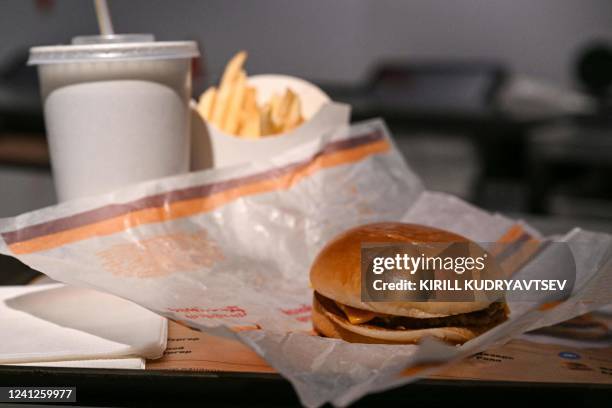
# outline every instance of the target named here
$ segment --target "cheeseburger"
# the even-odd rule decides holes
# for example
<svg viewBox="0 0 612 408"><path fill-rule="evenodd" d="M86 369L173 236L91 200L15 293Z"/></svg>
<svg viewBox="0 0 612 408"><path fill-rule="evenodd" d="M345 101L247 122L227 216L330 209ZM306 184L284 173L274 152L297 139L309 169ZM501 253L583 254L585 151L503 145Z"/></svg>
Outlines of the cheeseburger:
<svg viewBox="0 0 612 408"><path fill-rule="evenodd" d="M449 343L460 344L473 338L506 320L508 310L504 302L472 301L468 302L410 301L362 302L361 297L361 245L368 243L454 243L461 242L474 244L465 237L435 228L411 224L395 223L378 223L357 227L340 235L327 244L315 259L310 272L310 279L314 292L312 320L315 331L321 335L359 343L388 343L393 344L416 343L426 336L432 336Z"/></svg>

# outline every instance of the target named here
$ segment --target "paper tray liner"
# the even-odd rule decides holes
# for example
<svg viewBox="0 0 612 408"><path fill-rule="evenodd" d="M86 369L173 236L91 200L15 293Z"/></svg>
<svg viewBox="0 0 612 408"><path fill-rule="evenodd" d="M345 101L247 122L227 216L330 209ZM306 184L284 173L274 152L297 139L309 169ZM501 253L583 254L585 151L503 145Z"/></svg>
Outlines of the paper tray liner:
<svg viewBox="0 0 612 408"><path fill-rule="evenodd" d="M501 347L475 355L451 366L428 378L444 379L521 382L612 384L612 347L593 349L582 349L550 344L542 344L519 339L512 341ZM197 331L173 322L169 322L168 333L168 348L160 360L147 360L146 370L180 370L222 372L236 372L262 374L277 372L252 350L238 341ZM560 357L560 353L573 353L581 357L574 361Z"/></svg>

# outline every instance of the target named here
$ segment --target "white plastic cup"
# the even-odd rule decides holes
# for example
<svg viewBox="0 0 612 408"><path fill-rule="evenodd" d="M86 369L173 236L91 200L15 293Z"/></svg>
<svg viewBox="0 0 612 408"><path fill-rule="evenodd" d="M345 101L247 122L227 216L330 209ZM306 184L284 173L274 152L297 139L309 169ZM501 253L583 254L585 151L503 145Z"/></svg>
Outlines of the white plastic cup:
<svg viewBox="0 0 612 408"><path fill-rule="evenodd" d="M28 64L37 65L38 69L47 135L56 190L59 201L109 192L133 183L183 173L189 170L190 129L189 102L191 91L191 59L199 54L195 42L154 42L151 35L122 35L106 38L101 36L103 42L96 41L95 37L76 37L72 45L32 47Z"/></svg>

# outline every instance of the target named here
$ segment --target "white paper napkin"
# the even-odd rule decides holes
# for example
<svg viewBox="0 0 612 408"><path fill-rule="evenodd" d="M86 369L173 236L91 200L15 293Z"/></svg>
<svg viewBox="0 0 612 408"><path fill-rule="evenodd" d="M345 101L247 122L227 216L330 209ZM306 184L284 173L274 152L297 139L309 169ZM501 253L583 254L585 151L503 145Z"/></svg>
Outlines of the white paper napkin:
<svg viewBox="0 0 612 408"><path fill-rule="evenodd" d="M0 364L46 362L56 362L70 360L118 359L139 357L152 359L160 357L165 349L167 337L167 320L133 303L111 295L88 289L78 288L61 284L18 286L0 286Z"/></svg>
<svg viewBox="0 0 612 408"><path fill-rule="evenodd" d="M119 359L106 359L84 360L66 360L60 361L38 362L20 363L8 364L15 366L25 366L48 367L59 367L82 368L94 368L117 369L144 369L146 364L144 359L140 358L121 358Z"/></svg>

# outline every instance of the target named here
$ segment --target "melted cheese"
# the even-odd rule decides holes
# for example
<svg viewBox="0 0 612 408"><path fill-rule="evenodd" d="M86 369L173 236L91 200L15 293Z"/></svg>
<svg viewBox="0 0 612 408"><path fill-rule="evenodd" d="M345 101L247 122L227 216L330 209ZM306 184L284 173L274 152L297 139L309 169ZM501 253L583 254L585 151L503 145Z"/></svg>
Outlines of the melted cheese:
<svg viewBox="0 0 612 408"><path fill-rule="evenodd" d="M362 324L368 322L380 314L355 308L336 302L337 306L342 310L351 324Z"/></svg>

